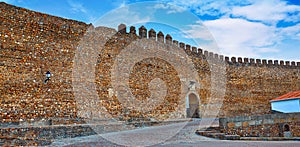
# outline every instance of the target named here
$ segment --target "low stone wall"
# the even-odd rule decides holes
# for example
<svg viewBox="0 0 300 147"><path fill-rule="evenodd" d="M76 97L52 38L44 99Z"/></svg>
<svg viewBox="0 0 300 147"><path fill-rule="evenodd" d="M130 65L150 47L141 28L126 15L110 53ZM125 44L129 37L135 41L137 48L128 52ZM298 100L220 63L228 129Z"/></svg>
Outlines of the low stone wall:
<svg viewBox="0 0 300 147"><path fill-rule="evenodd" d="M85 126L80 126L82 125L76 126L77 125L73 126L54 126L32 127L22 127L4 128L0 128L1 135L0 136L0 145L3 146L39 146L50 145L54 139L69 138L84 136L95 135L96 133L91 127L87 125Z"/></svg>
<svg viewBox="0 0 300 147"><path fill-rule="evenodd" d="M221 131L228 135L239 135L243 137L300 137L300 113L291 113L287 114L283 113L275 113L277 114L273 114L254 116L243 116L231 118L223 118L219 119L220 123L219 121Z"/></svg>

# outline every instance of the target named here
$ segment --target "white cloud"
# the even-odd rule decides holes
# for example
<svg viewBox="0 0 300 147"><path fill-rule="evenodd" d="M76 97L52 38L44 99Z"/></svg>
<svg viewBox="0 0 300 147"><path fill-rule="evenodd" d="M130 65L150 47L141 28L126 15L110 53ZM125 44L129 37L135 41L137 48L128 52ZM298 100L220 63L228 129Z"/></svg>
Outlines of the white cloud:
<svg viewBox="0 0 300 147"><path fill-rule="evenodd" d="M112 0L114 1L110 1L110 4L115 8L120 8L126 6L129 2L129 0Z"/></svg>
<svg viewBox="0 0 300 147"><path fill-rule="evenodd" d="M299 21L299 14L294 16L292 15L293 19L289 19L291 14L300 12L300 6L292 5L287 5L287 3L283 1L277 0L262 0L258 1L255 1L253 4L245 6L238 6L233 8L231 13L235 16L239 16L247 18L247 19L260 21L271 24L275 24L281 20L288 21Z"/></svg>
<svg viewBox="0 0 300 147"><path fill-rule="evenodd" d="M262 48L264 47L258 49L260 50L257 52L261 53L265 53L276 52L276 53L280 51L279 49L273 48Z"/></svg>
<svg viewBox="0 0 300 147"><path fill-rule="evenodd" d="M208 27L210 32L212 33L218 44L223 54L230 56L255 57L263 57L268 54L286 52L287 48L282 48L287 41L285 40L300 40L300 5L293 5L283 0L224 0L220 1L210 0L201 1L197 0L174 0L176 1L165 0L165 1L191 10L196 13L201 17L207 15L217 17L213 20L204 21L204 24ZM188 38L192 37L201 38L206 38L205 33L197 31L202 28L199 26L191 25L189 30L185 31L191 36L184 36ZM293 51L297 50L298 46L289 45L288 50ZM290 26L281 26L278 24L283 22L288 22ZM293 42L293 44L300 44L296 42ZM211 47L208 43L206 46Z"/></svg>
<svg viewBox="0 0 300 147"><path fill-rule="evenodd" d="M199 21L197 22L196 23L196 24L191 25L187 26L190 28L187 30L183 30L183 31L186 35L183 36L186 38L198 38L204 40L210 41L212 40L212 36L211 34L205 26Z"/></svg>
<svg viewBox="0 0 300 147"><path fill-rule="evenodd" d="M138 11L130 10L130 5L128 6L122 7L110 12L106 14L97 21L94 25L97 26L105 26L109 27L116 28L119 24L124 23L129 26L131 26L135 24L149 22L150 20L150 16L142 16L141 11Z"/></svg>
<svg viewBox="0 0 300 147"><path fill-rule="evenodd" d="M230 12L232 8L233 7L239 5L245 5L250 3L249 0L224 0L220 1L212 0L164 0L164 2L175 5L180 6L184 8L193 10L199 15L208 15L217 16L225 14Z"/></svg>
<svg viewBox="0 0 300 147"><path fill-rule="evenodd" d="M259 56L259 53L272 52L277 52L280 50L272 48L276 43L278 39L275 28L260 23L254 22L250 22L243 19L222 18L215 20L209 21L205 21L204 23L212 33L222 52L226 55L230 55L246 57L252 56L255 57Z"/></svg>
<svg viewBox="0 0 300 147"><path fill-rule="evenodd" d="M165 2L179 6L188 9L192 10L199 15L204 16L202 15L219 16L228 16L232 15L236 17L241 17L246 18L251 20L255 20L262 21L266 23L275 23L281 20L287 21L296 22L300 20L300 6L287 4L287 2L282 0L221 0L223 1L209 0L202 1L196 0L175 0L173 1L169 0L165 0Z"/></svg>
<svg viewBox="0 0 300 147"><path fill-rule="evenodd" d="M290 22L291 22L295 23L300 22L300 9L296 14L288 16L289 17L285 18L285 21Z"/></svg>
<svg viewBox="0 0 300 147"><path fill-rule="evenodd" d="M287 39L290 39L299 40L300 42L300 35L299 37L300 31L300 23L297 23L299 24L293 26L282 28L281 27L279 33L281 37L281 39L289 38Z"/></svg>
<svg viewBox="0 0 300 147"><path fill-rule="evenodd" d="M167 14L178 13L180 13L186 10L187 9L185 9L182 7L174 6L176 5L167 4L159 3L161 4L157 4L153 7L156 9L163 9L167 10Z"/></svg>
<svg viewBox="0 0 300 147"><path fill-rule="evenodd" d="M97 17L94 15L92 14L96 14L92 12L94 11L88 9L88 8L83 5L85 4L72 0L68 0L67 3L68 3L70 7L68 11L69 11L75 15L79 15L84 17L87 21L87 23L89 23L93 22L97 20Z"/></svg>
<svg viewBox="0 0 300 147"><path fill-rule="evenodd" d="M84 14L88 13L87 9L83 6L83 4L75 2L71 0L68 0L68 3L71 7L71 11L74 13L79 13L77 12L86 13Z"/></svg>

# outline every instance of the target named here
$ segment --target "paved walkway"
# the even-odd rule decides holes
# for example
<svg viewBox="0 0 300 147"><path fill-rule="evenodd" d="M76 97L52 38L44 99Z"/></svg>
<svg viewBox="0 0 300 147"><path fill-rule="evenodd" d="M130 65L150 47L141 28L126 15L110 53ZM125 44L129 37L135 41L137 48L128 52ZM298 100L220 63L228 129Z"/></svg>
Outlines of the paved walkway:
<svg viewBox="0 0 300 147"><path fill-rule="evenodd" d="M205 137L200 136L195 134L195 130L200 128L200 120L197 119L191 122L186 122L178 123L162 126L147 127L133 130L117 132L102 134L84 137L70 138L59 140L54 141L51 146L83 146L81 145L88 146L99 146L97 145L104 146L106 145L111 146L148 146L162 144L167 144L185 142L193 142L201 140L213 140L213 139Z"/></svg>
<svg viewBox="0 0 300 147"><path fill-rule="evenodd" d="M291 141L287 142L275 142L253 141L225 141L217 140L201 136L195 134L195 130L205 126L198 120L190 122L179 123L162 126L149 127L133 130L102 134L84 137L72 138L65 139L61 140L57 140L53 142L51 146L68 146L72 147L83 146L168 146L172 147L175 146L236 146L247 146L251 147L260 146L268 146L272 147L283 146L300 146L300 142L295 142Z"/></svg>

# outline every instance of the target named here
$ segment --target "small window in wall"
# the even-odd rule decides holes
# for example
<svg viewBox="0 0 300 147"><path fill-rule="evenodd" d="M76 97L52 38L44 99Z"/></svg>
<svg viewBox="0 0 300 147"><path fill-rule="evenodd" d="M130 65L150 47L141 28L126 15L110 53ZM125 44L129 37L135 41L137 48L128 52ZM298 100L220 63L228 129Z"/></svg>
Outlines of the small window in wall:
<svg viewBox="0 0 300 147"><path fill-rule="evenodd" d="M285 124L284 127L284 132L290 131L290 128L288 124Z"/></svg>
<svg viewBox="0 0 300 147"><path fill-rule="evenodd" d="M290 130L290 126L287 124L286 123L283 127L283 137L289 137L287 138L292 137L292 134Z"/></svg>

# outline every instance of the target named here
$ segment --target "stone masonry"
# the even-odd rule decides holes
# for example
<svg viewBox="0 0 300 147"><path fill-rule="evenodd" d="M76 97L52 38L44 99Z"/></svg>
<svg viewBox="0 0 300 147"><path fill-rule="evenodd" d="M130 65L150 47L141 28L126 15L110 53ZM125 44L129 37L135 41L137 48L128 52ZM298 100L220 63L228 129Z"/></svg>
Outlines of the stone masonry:
<svg viewBox="0 0 300 147"><path fill-rule="evenodd" d="M222 132L226 133L226 135L239 135L243 137L299 137L300 135L300 113L295 113L283 114L277 113L279 114L254 115L256 116L243 116L228 118L221 118L220 121L220 128Z"/></svg>
<svg viewBox="0 0 300 147"><path fill-rule="evenodd" d="M123 106L128 102L122 102L115 96L116 91L111 91L112 85L111 80L113 64L120 52L134 41L141 39L152 39L154 44L160 42L167 50L170 45L182 49L191 60L199 77L196 81L201 85L195 89L200 98L199 105L200 116L210 117L212 112L217 112L219 117L247 116L255 114L270 114L270 100L291 91L300 90L300 63L298 62L264 60L248 58L229 58L178 42L169 35L164 36L162 32L157 33L153 30L148 31L143 27L139 28L138 35L134 27L130 27L130 32L126 32L126 26L121 25L118 31L103 27L95 28L90 24L48 15L9 5L1 1L0 6L0 94L0 123L12 122L33 121L37 119L66 118L78 118L81 107L77 107L79 102L75 98L75 94L80 92L74 90L73 84L87 79L87 84L95 85L99 100L91 107L87 105L84 109L89 109L95 114L85 114L79 116L104 115L100 118L116 118L120 120L132 120L136 118L149 118L161 119L186 117L185 102L185 95L180 94L182 86L181 76L171 64L159 58L148 58L136 63L129 77L129 87L136 99L143 101L152 96L148 86L156 78L163 81L160 88L166 88L166 94L162 104L152 106L152 110L146 113ZM95 79L72 78L72 73L76 51L80 49L79 44L84 37L90 37L97 41L105 41L104 46L98 46L97 50L101 50L96 59L96 66L86 63L85 67L95 66ZM218 79L213 79L211 68L220 69L225 69L225 76L226 81L224 89L212 89L212 84L218 84ZM44 84L45 74L48 70L52 73L51 80ZM105 32L113 34L108 38L100 34ZM224 99L220 94L221 90L226 90ZM80 88L90 89L89 85ZM109 115L105 115L101 112L106 111ZM88 48L90 41L84 47ZM95 95L89 95L86 99ZM158 79L157 83L162 83Z"/></svg>

